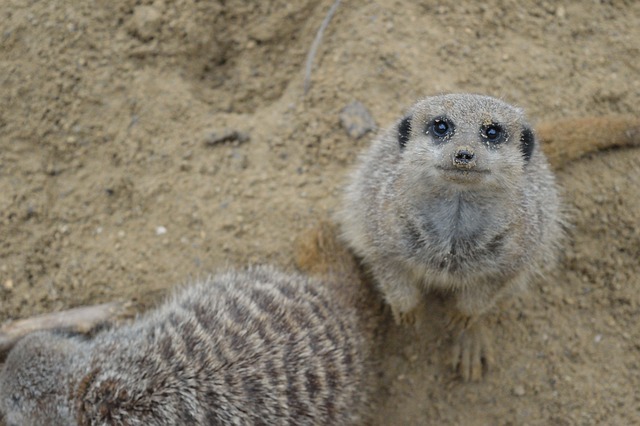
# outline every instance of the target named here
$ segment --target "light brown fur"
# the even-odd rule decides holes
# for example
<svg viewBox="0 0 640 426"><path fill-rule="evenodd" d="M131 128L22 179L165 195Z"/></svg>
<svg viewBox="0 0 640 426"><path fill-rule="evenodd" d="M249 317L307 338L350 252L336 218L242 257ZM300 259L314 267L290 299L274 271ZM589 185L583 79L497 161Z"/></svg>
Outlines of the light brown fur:
<svg viewBox="0 0 640 426"><path fill-rule="evenodd" d="M596 117L566 118L540 123L537 127L537 135L544 151L553 169L558 170L562 169L566 164L592 152L606 149L640 145L640 117L628 115L624 116L609 115Z"/></svg>

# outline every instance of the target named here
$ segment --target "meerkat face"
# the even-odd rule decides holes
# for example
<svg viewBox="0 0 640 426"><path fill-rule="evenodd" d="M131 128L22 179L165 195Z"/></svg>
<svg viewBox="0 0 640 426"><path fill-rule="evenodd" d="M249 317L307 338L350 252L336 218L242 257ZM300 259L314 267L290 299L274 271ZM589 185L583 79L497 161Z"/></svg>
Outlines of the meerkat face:
<svg viewBox="0 0 640 426"><path fill-rule="evenodd" d="M496 99L484 96L463 94L453 94L428 98L415 105L410 114L398 124L398 145L402 159L398 163L420 179L426 176L433 182L466 187L473 187L480 184L486 187L493 187L516 182L523 175L534 149L534 134L524 120L522 111Z"/></svg>

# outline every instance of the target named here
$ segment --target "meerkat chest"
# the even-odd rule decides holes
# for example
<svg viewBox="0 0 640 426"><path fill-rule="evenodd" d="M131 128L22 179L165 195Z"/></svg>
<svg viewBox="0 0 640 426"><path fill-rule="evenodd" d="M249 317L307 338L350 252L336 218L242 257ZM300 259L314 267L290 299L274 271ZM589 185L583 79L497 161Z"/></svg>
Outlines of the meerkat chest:
<svg viewBox="0 0 640 426"><path fill-rule="evenodd" d="M436 199L422 205L415 211L415 221L407 221L407 239L414 248L413 259L431 270L454 274L476 273L482 271L499 270L503 264L516 261L517 252L513 250L515 240L521 232L519 221L510 209L506 209L499 203L481 200L467 200L460 197L447 199Z"/></svg>

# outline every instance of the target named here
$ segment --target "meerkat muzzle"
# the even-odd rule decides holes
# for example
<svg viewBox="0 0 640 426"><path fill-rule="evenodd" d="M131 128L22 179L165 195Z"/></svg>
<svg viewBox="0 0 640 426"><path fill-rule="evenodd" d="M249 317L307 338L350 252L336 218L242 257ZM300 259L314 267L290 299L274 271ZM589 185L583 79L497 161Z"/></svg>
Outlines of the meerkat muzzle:
<svg viewBox="0 0 640 426"><path fill-rule="evenodd" d="M461 148L453 153L452 160L455 168L468 170L474 168L476 164L476 159L475 154L473 150L469 148Z"/></svg>

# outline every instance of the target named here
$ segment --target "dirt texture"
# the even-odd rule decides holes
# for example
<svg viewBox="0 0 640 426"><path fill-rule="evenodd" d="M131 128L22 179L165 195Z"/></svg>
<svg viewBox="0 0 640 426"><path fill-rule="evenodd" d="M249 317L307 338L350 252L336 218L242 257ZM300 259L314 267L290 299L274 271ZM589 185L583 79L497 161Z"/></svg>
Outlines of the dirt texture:
<svg viewBox="0 0 640 426"><path fill-rule="evenodd" d="M153 305L173 286L231 265L266 262L292 269L294 237L335 210L347 171L373 136L373 131L357 139L340 116L345 107L360 101L379 127L390 126L419 97L445 92L470 92L494 95L525 108L534 124L566 117L612 114L640 114L640 1L562 1L342 1L327 28L314 61L309 92L303 93L304 60L332 1L148 0L133 1L3 0L0 9L0 322L87 304L132 299L142 310ZM377 425L543 425L640 424L640 148L624 148L597 153L567 164L558 173L571 223L560 266L553 275L499 306L491 320L495 327L497 365L481 383L462 384L446 364L450 342L443 330L437 304L425 314L420 332L399 328L391 333L380 364L381 387L374 415Z"/></svg>

